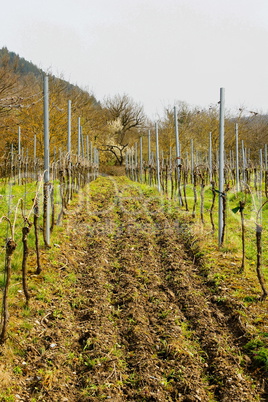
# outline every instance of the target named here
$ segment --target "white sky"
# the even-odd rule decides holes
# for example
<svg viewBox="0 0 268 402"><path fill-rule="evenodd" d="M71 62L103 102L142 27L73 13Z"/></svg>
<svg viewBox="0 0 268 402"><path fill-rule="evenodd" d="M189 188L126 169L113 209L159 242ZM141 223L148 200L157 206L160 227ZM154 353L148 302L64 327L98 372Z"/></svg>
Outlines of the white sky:
<svg viewBox="0 0 268 402"><path fill-rule="evenodd" d="M224 87L226 92L226 107L237 109L242 106L246 109L268 113L268 0L14 0L1 3L0 47L4 46L40 67L57 75L62 75L67 80L89 90L101 101L104 97L126 93L139 103L143 104L147 114L153 118L162 113L166 106L172 106L176 100L184 101L193 106L207 107L211 104L216 104L219 99L220 87Z"/></svg>

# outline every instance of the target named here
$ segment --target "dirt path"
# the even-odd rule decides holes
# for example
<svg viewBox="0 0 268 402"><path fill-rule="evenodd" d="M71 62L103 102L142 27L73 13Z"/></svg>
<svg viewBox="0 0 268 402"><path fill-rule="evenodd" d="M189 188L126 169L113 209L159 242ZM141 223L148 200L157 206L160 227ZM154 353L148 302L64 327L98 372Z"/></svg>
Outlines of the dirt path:
<svg viewBox="0 0 268 402"><path fill-rule="evenodd" d="M92 192L90 207L91 219L95 220L94 225L87 225L88 247L88 275L83 285L90 295L88 309L78 316L81 333L80 342L83 359L91 363L78 367L78 387L83 390L79 399L91 401L109 398L115 401L246 401L258 400L258 396L245 369L246 364L239 348L243 331L234 309L215 302L213 295L204 283L185 248L185 229L177 220L177 216L168 205L161 205L158 197L150 197L142 192L139 186L129 184L125 179L100 179L105 183L103 195Z"/></svg>
<svg viewBox="0 0 268 402"><path fill-rule="evenodd" d="M74 298L69 329L75 327L74 335L70 335L74 356L71 362L65 360L66 371L70 373L61 400L55 388L51 387L46 394L46 401L99 401L103 400L120 401L229 401L246 402L262 400L260 387L252 379L247 369L248 361L242 350L245 332L237 313L240 306L235 306L226 299L221 302L216 298L200 273L200 266L193 264L191 253L187 249L187 228L178 218L176 209L156 196L153 190L134 184L124 178L99 178L92 186L90 200L81 198L79 208L68 216L68 230L69 242L64 255L71 262L71 258L77 251L78 273L77 293Z"/></svg>

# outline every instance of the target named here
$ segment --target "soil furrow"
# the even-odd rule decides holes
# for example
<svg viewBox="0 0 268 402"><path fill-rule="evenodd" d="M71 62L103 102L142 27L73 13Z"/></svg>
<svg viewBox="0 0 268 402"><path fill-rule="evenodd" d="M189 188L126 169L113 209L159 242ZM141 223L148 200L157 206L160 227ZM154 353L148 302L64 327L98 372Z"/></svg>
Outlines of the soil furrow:
<svg viewBox="0 0 268 402"><path fill-rule="evenodd" d="M252 386L252 381L247 373L242 354L238 346L244 333L232 308L226 313L204 284L198 274L198 267L192 263L185 247L178 219L165 203L160 203L158 198L147 198L136 185L125 184L124 179L119 179L109 189L109 194L102 193L101 204L96 193L97 211L92 198L91 214L97 214L98 220L94 225L94 232L90 234L87 264L90 268L86 286L90 291L92 305L86 316L89 320L80 341L84 349L82 353L98 361L100 368L93 366L81 369L80 376L86 400L97 400L105 395L119 401L225 401L229 400L250 401L258 400L257 392ZM100 362L113 349L117 356L111 365ZM85 381L85 372L91 379L91 389ZM94 346L92 339L96 333L99 340ZM113 207L107 202L108 198L113 201ZM86 351L85 342L92 349ZM104 348L105 343L110 346Z"/></svg>
<svg viewBox="0 0 268 402"><path fill-rule="evenodd" d="M117 191L117 199L113 209L105 212L105 205L98 209L99 220L88 242L89 246L87 262L89 267L88 277L83 286L90 289L91 306L78 317L82 331L79 341L82 347L81 355L87 367L78 367L79 386L83 388L79 400L96 400L105 396L118 400L183 401L208 401L211 392L203 375L203 363L195 344L191 341L188 329L183 323L184 317L176 304L171 300L174 295L166 293L160 275L161 266L154 239L145 229L158 230L152 224L147 214L138 214L132 210L133 199L141 211L143 203L134 198L126 199L122 191ZM111 346L120 351L113 368L102 362ZM103 234L103 229L109 222L109 236ZM101 235L97 236L98 228L102 228ZM104 342L109 344L108 349L103 347ZM101 368L94 366L96 360ZM84 314L88 320L84 324ZM107 373L102 377L100 371ZM112 391L116 390L117 395Z"/></svg>
<svg viewBox="0 0 268 402"><path fill-rule="evenodd" d="M257 397L257 393L252 386L252 381L244 366L246 365L242 355L241 351L237 346L241 341L240 337L245 335L242 326L238 324L234 326L234 320L236 320L235 311L232 312L230 318L230 310L226 316L222 308L218 308L216 304L211 301L214 300L210 290L202 284L202 280L197 275L198 270L196 266L192 264L186 252L182 248L183 241L180 237L179 233L172 229L173 223L170 222L170 231L162 231L158 239L159 248L162 250L162 273L167 280L167 287L175 293L177 302L188 321L190 327L195 333L202 349L206 353L207 371L207 376L211 384L214 388L216 399L222 401L232 400L247 401L254 401ZM167 226L166 218L162 216L163 226ZM160 223L157 216L153 217Z"/></svg>
<svg viewBox="0 0 268 402"><path fill-rule="evenodd" d="M114 255L118 256L118 266L117 285L114 289L114 303L121 308L117 323L121 330L122 341L125 345L128 352L128 372L130 378L136 378L131 390L128 386L127 396L132 400L141 400L146 397L156 401L173 400L208 400L207 392L204 388L206 383L201 377L201 361L196 352L192 353L189 349L192 346L190 340L184 341L181 326L182 315L179 307L170 301L170 296L164 291L159 273L159 259L155 251L155 246L149 235L140 228L141 215L135 221L131 215L123 214L121 218L128 230L122 233L121 239L115 244ZM127 221L131 222L131 226L128 225Z"/></svg>
<svg viewBox="0 0 268 402"><path fill-rule="evenodd" d="M64 258L71 261L71 256L77 254L76 271L78 280L76 284L77 292L70 302L76 322L69 322L68 332L74 324L77 337L73 341L73 361L65 360L71 375L68 386L72 393L72 400L79 402L99 401L109 399L114 402L135 401L151 402L182 401L202 402L225 401L253 402L259 400L260 390L252 383L241 347L246 340L246 334L234 305L226 299L220 300L213 294L199 273L199 266L194 264L185 244L187 226L178 219L178 211L166 200L124 178L100 178L91 185L90 197L81 197L76 213L69 215L68 225L71 255L64 253ZM58 396L44 385L47 401L56 401ZM59 345L65 341L57 338ZM48 332L53 336L52 330Z"/></svg>
<svg viewBox="0 0 268 402"><path fill-rule="evenodd" d="M223 402L227 401L254 402L262 400L262 391L257 381L253 381L250 374L250 359L243 353L243 346L247 341L247 332L239 318L239 311L242 307L226 296L222 297L214 293L202 273L202 267L193 262L193 255L187 244L189 234L186 222L179 218L178 207L149 188L131 182L125 178L100 178L91 184L91 192L80 196L78 205L68 216L65 247L59 255L60 274L59 283L52 286L53 295L41 295L44 299L38 308L44 309L44 318L33 315L35 326L27 346L25 380L22 384L22 401L33 397L36 401L59 402L96 402L101 400L151 402ZM69 278L69 288L64 290L65 278Z"/></svg>

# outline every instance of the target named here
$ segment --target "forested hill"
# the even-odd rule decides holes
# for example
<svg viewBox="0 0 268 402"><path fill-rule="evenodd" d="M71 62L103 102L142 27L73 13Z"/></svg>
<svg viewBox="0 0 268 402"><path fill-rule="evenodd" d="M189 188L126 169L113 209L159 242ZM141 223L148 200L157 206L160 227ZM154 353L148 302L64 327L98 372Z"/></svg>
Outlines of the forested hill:
<svg viewBox="0 0 268 402"><path fill-rule="evenodd" d="M12 51L10 51L5 47L0 48L0 68L7 63L11 67L14 69L17 74L21 76L25 76L31 74L35 76L36 78L41 80L46 73L45 71L38 67L33 63L29 61ZM65 80L61 78L56 77L52 75L55 80L60 82L65 85L65 89L67 92L75 89L80 91L84 91L76 85L74 85ZM93 100L96 105L98 102L92 94L92 100Z"/></svg>
<svg viewBox="0 0 268 402"><path fill-rule="evenodd" d="M4 63L7 58L9 64L12 65L16 64L16 72L21 75L26 75L30 73L34 74L37 77L45 73L33 63L26 60L24 58L13 52L8 50L6 47L4 47L0 49L0 67Z"/></svg>
<svg viewBox="0 0 268 402"><path fill-rule="evenodd" d="M113 97L108 97L99 103L92 93L55 76L49 73L50 119L51 148L66 149L67 103L70 99L72 107L72 133L76 132L78 119L83 130L83 135L99 149L101 165L120 165L124 163L127 148L134 149L142 136L147 141L148 129L154 130L154 123L146 115L142 105L136 102L126 94L118 94ZM0 128L1 132L0 145L0 152L10 151L10 144L16 143L18 125L24 134L22 146L27 147L27 140L36 136L39 147L37 153L42 156L43 111L42 98L43 84L42 79L46 72L17 54L4 47L0 50ZM207 157L209 133L211 133L214 159L216 160L218 142L219 120L219 105L215 104L207 109L188 105L184 102L176 101L177 113L180 135L181 157L186 161L187 155L191 155L191 143L198 155L196 164L202 163ZM225 145L226 155L234 155L235 131L235 125L238 124L239 142L247 150L247 161L249 165L260 160L260 150L267 150L268 138L268 116L257 110L243 107L231 112L226 109L225 118ZM174 115L173 106L165 108L164 116L158 121L159 133L159 144L164 156L171 155L175 156ZM72 151L77 150L77 138L72 135ZM152 150L155 146L155 139L152 135ZM89 73L89 84L93 86L92 78Z"/></svg>

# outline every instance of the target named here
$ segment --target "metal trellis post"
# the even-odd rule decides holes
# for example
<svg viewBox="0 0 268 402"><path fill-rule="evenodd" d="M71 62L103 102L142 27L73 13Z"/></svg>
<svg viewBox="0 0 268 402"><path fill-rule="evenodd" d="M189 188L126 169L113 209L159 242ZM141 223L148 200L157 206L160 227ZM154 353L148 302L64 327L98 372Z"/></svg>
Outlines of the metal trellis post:
<svg viewBox="0 0 268 402"><path fill-rule="evenodd" d="M156 141L156 154L157 172L157 179L158 191L161 192L160 174L160 169L159 152L159 147L158 130L158 123L155 123L155 127Z"/></svg>
<svg viewBox="0 0 268 402"><path fill-rule="evenodd" d="M225 98L225 89L221 87L220 92L220 114L219 137L219 200L218 223L218 243L220 247L222 245L223 237L223 208L224 186L224 120Z"/></svg>
<svg viewBox="0 0 268 402"><path fill-rule="evenodd" d="M47 212L45 232L45 238L48 245L50 244L50 213L49 186L50 174L49 167L50 169L49 156L49 91L48 76L45 76L44 79L44 181L47 200Z"/></svg>

